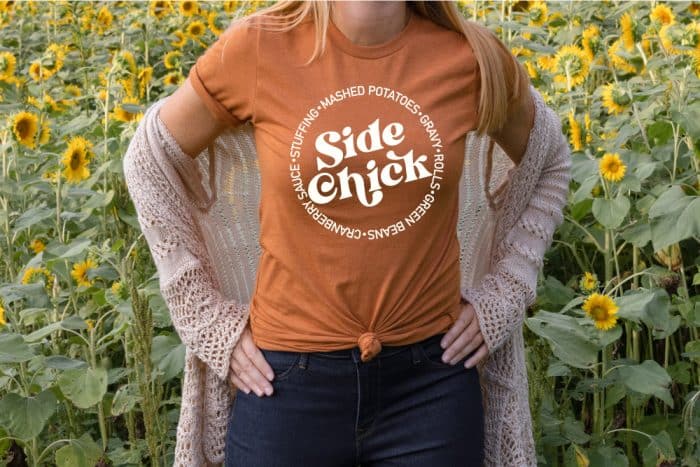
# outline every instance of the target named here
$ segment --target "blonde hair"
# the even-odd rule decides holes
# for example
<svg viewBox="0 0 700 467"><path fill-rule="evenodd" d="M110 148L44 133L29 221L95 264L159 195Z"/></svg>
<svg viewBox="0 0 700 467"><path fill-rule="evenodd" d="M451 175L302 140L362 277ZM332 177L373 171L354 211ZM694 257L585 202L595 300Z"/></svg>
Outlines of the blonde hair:
<svg viewBox="0 0 700 467"><path fill-rule="evenodd" d="M478 119L476 130L478 135L498 133L503 129L513 108L519 108L520 100L530 96L529 88L530 82L528 73L504 43L488 28L463 16L453 1L415 1L407 0L406 4L412 11L446 28L463 34L473 51L480 69L480 97L477 111ZM274 30L281 31L290 30L309 18L315 23L315 47L307 65L325 51L327 33L333 2L328 0L309 1L289 0L280 0L269 6L260 9L240 19L247 20L259 17L258 26L270 24L275 26ZM489 190L495 140L490 140L486 167L485 188L486 196L491 207L495 209L494 196Z"/></svg>

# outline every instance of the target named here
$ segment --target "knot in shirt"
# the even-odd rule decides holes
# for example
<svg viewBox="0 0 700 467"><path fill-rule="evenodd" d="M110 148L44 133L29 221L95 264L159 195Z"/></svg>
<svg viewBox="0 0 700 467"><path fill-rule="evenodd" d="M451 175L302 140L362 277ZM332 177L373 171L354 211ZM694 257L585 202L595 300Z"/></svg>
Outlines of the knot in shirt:
<svg viewBox="0 0 700 467"><path fill-rule="evenodd" d="M374 332L365 332L359 336L358 341L358 345L361 351L361 360L365 362L371 359L380 352L382 347L378 337Z"/></svg>

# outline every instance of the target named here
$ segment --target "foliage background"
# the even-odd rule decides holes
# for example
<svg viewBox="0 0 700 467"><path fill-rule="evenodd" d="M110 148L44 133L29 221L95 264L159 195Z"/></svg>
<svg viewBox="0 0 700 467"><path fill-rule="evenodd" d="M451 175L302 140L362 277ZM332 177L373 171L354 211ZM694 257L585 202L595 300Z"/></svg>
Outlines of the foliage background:
<svg viewBox="0 0 700 467"><path fill-rule="evenodd" d="M267 3L174 1L126 2L0 2L0 152L2 156L0 188L0 460L18 465L171 465L179 410L184 351L158 289L158 280L122 178L121 159L146 106L178 88L192 64L233 18L262 7ZM529 310L525 327L531 403L539 459L542 465L698 465L700 326L700 248L700 151L700 5L692 2L553 2L509 1L458 1L465 17L487 24L525 65L533 82L561 118L572 146L574 163L569 206L541 274L537 301Z"/></svg>

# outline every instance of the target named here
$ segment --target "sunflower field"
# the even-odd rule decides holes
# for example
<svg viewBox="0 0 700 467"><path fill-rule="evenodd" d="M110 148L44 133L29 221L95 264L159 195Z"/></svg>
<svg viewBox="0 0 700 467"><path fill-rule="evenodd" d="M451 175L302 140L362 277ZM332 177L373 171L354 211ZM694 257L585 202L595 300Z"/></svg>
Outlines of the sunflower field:
<svg viewBox="0 0 700 467"><path fill-rule="evenodd" d="M158 286L158 278L124 182L121 159L145 108L181 85L195 60L232 20L268 4L255 2L113 1L0 1L0 245L0 465L155 466L172 465L185 349L173 327ZM535 441L541 466L700 466L700 184L700 2L458 1L462 14L491 28L521 61L548 104L557 111L572 148L573 168L568 207L541 272L536 303L529 309L524 328Z"/></svg>

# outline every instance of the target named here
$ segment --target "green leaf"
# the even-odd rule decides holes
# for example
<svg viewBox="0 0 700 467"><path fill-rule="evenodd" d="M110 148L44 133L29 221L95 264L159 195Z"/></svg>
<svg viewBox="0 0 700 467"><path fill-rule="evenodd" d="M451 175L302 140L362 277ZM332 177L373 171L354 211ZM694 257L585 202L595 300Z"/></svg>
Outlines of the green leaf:
<svg viewBox="0 0 700 467"><path fill-rule="evenodd" d="M129 412L141 399L134 386L130 384L127 384L120 387L116 392L112 401L111 414L113 416L117 416Z"/></svg>
<svg viewBox="0 0 700 467"><path fill-rule="evenodd" d="M164 380L167 381L179 375L184 370L185 351L185 347L177 336L169 335L157 335L153 340L151 355L151 360L154 365L164 373Z"/></svg>
<svg viewBox="0 0 700 467"><path fill-rule="evenodd" d="M692 138L700 138L700 102L695 102L692 104L684 107L682 112L675 110L671 111L672 120L679 123Z"/></svg>
<svg viewBox="0 0 700 467"><path fill-rule="evenodd" d="M685 343L685 350L682 354L682 356L688 358L692 360L698 364L700 364L700 340L695 340Z"/></svg>
<svg viewBox="0 0 700 467"><path fill-rule="evenodd" d="M642 394L655 396L667 403L673 409L674 403L670 393L671 378L663 367L653 360L645 360L641 364L617 367L617 371L621 380L628 388Z"/></svg>
<svg viewBox="0 0 700 467"><path fill-rule="evenodd" d="M672 440L666 431L662 431L654 435L649 435L650 440L646 447L643 449L642 456L644 460L644 465L657 466L664 464L672 465L676 458Z"/></svg>
<svg viewBox="0 0 700 467"><path fill-rule="evenodd" d="M610 200L602 198L594 198L593 207L592 211L595 218L605 227L611 229L618 228L626 216L630 208L630 202L628 198L620 193L616 198Z"/></svg>
<svg viewBox="0 0 700 467"><path fill-rule="evenodd" d="M77 239L68 244L57 244L51 247L47 246L46 251L59 258L66 259L70 259L78 256L82 254L93 241L90 239Z"/></svg>
<svg viewBox="0 0 700 467"><path fill-rule="evenodd" d="M619 307L618 316L625 319L636 322L642 322L648 327L653 330L655 338L663 338L675 331L680 323L680 317L670 315L670 297L664 288L644 289L640 288L626 292L623 296L616 299L616 303Z"/></svg>
<svg viewBox="0 0 700 467"><path fill-rule="evenodd" d="M579 187L573 195L572 203L577 203L586 199L594 197L591 193L592 190L595 186L598 183L599 179L597 175L593 175L583 181Z"/></svg>
<svg viewBox="0 0 700 467"><path fill-rule="evenodd" d="M53 355L55 356L50 356L45 359L45 366L49 368L57 369L62 370L78 368L84 368L88 366L86 362L82 360L72 359L64 356L58 355Z"/></svg>
<svg viewBox="0 0 700 467"><path fill-rule="evenodd" d="M620 234L622 238L637 247L640 248L644 247L651 239L651 229L648 223L644 222L638 222L623 230Z"/></svg>
<svg viewBox="0 0 700 467"><path fill-rule="evenodd" d="M82 209L88 211L88 214L93 209L105 207L110 203L114 196L114 190L110 190L105 193L99 192L94 194L82 205Z"/></svg>
<svg viewBox="0 0 700 467"><path fill-rule="evenodd" d="M677 212L666 216L655 218L650 220L651 237L653 250L657 251L671 245L679 242L688 237L688 226L689 220L680 218Z"/></svg>
<svg viewBox="0 0 700 467"><path fill-rule="evenodd" d="M673 128L669 121L658 120L660 121L656 121L647 127L647 133L649 138L653 143L654 146L659 146L664 144L673 137Z"/></svg>
<svg viewBox="0 0 700 467"><path fill-rule="evenodd" d="M107 371L101 368L78 368L66 370L62 373L58 380L58 384L64 395L78 407L83 409L91 407L101 401L107 390Z"/></svg>
<svg viewBox="0 0 700 467"><path fill-rule="evenodd" d="M579 368L588 368L597 361L598 348L591 342L587 333L576 318L552 312L541 310L532 317L525 319L526 325L535 333L548 341L555 356L571 366Z"/></svg>
<svg viewBox="0 0 700 467"><path fill-rule="evenodd" d="M57 210L43 206L38 206L29 209L22 214L15 222L13 226L15 233L38 223L55 215Z"/></svg>
<svg viewBox="0 0 700 467"><path fill-rule="evenodd" d="M31 343L39 341L48 335L57 330L63 329L60 322L54 322L29 334L25 336L25 341Z"/></svg>
<svg viewBox="0 0 700 467"><path fill-rule="evenodd" d="M650 208L648 214L649 218L665 216L685 207L690 200L688 196L687 197L679 185L673 185L660 195Z"/></svg>
<svg viewBox="0 0 700 467"><path fill-rule="evenodd" d="M92 438L88 433L84 433L79 439L74 439L70 440L70 444L63 446L55 452L56 467L94 467L103 455L102 449Z"/></svg>
<svg viewBox="0 0 700 467"><path fill-rule="evenodd" d="M13 333L4 333L0 335L0 363L18 363L27 361L34 357L34 353L24 340L24 339L21 335Z"/></svg>
<svg viewBox="0 0 700 467"><path fill-rule="evenodd" d="M27 397L23 397L14 393L7 394L0 402L0 425L4 427L11 435L24 440L29 440L37 437L43 430L50 417L54 414L56 407L56 398L52 391L47 389L43 391L35 396Z"/></svg>

